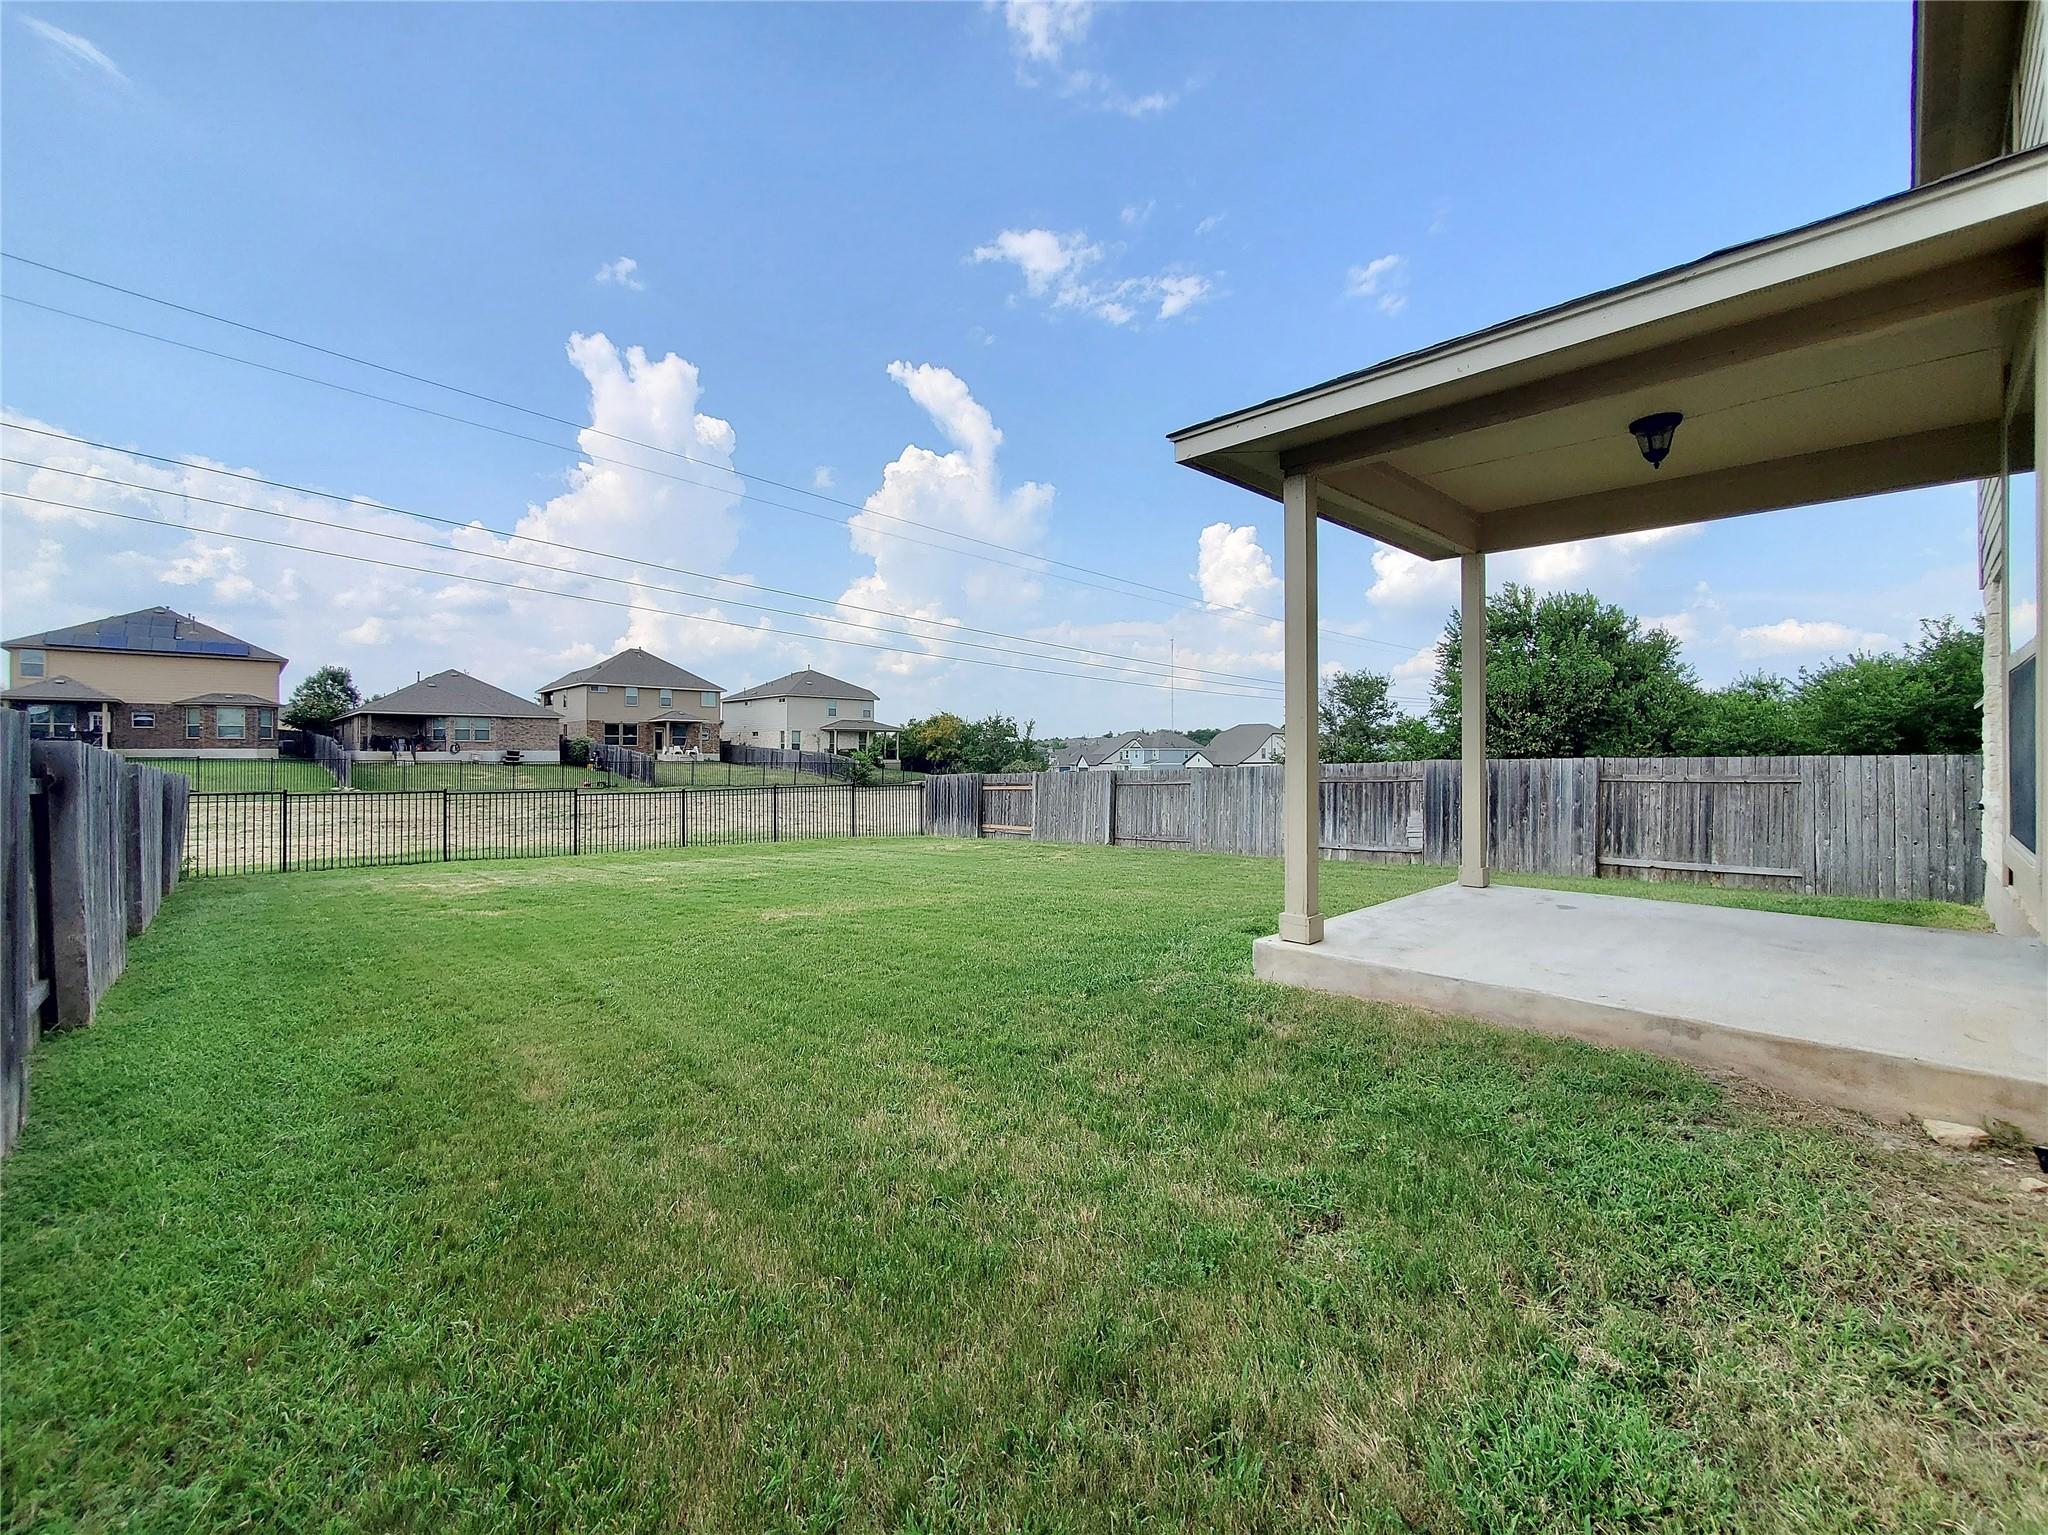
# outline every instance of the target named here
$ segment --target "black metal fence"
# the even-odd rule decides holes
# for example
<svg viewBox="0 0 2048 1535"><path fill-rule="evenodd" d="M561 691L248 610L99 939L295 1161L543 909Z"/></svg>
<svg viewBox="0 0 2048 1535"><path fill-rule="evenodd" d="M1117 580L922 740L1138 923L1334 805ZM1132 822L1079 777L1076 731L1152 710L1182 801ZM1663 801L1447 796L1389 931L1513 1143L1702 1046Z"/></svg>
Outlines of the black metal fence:
<svg viewBox="0 0 2048 1535"><path fill-rule="evenodd" d="M148 755L128 758L137 764L178 774L188 779L193 793L271 792L316 793L337 788L336 774L321 762L291 757L247 757L229 758Z"/></svg>
<svg viewBox="0 0 2048 1535"><path fill-rule="evenodd" d="M280 792L193 795L184 855L186 874L208 876L416 863L573 855L676 847L821 839L916 836L925 832L922 788L827 785L710 791L644 789L627 792L565 790L373 792L311 796Z"/></svg>

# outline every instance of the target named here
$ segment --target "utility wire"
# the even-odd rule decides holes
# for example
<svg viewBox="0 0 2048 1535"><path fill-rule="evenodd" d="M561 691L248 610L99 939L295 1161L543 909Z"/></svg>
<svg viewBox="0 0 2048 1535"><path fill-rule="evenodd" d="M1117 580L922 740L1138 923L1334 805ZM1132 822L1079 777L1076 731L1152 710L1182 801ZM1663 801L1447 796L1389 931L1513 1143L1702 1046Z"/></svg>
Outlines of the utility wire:
<svg viewBox="0 0 2048 1535"><path fill-rule="evenodd" d="M525 583L455 573L435 568L324 549L243 533L194 527L188 524L63 501L7 490L6 497L112 519L173 529L184 533L223 538L327 558L426 575L458 583L500 588L531 596L554 597L630 611L652 612L681 620L738 629L753 635L770 634L783 638L823 641L850 647L1083 681L1159 690L1166 686L1166 678L1142 681L1041 668L970 657L935 655L931 652L862 641L806 635L765 625L757 625ZM1208 687L1184 690L1209 696L1269 700L1273 695Z"/></svg>
<svg viewBox="0 0 2048 1535"><path fill-rule="evenodd" d="M644 561L614 552L491 527L476 520L452 518L143 451L24 424L0 421L0 430L17 431L267 487L331 501L348 508L381 511L456 528L477 528L504 538L637 566L648 564L692 578L908 622L918 622L913 616L763 583L694 570L663 560ZM948 623L942 627L1031 645L1150 666L1167 665L1150 659L959 623ZM183 493L49 464L9 458L6 463L96 479L126 488L161 493ZM1175 673L1264 685L1276 682L1274 678L1198 667L1173 667ZM263 511L246 503L217 502L231 508Z"/></svg>
<svg viewBox="0 0 2048 1535"><path fill-rule="evenodd" d="M0 249L0 257L99 288L532 417L644 449L850 509L858 514L901 523L1054 567L1094 575L1122 584L1114 589L1051 571L1043 572L1082 586L1135 597L1150 592L1195 611L1218 610L1280 623L1280 616L1232 604L1190 601L1184 592L946 529L667 448L374 361ZM50 313L449 421L617 466L659 475L664 472L405 401L7 293L0 298ZM849 520L743 493L740 499L845 526ZM1344 641L1412 651L1418 647L1349 634L1319 624L1321 632ZM991 559L972 551L872 528L876 533L974 558ZM666 474L679 483L711 489L725 488ZM1015 567L1011 561L990 559L991 563Z"/></svg>
<svg viewBox="0 0 2048 1535"><path fill-rule="evenodd" d="M956 638L949 633L926 637L911 630L897 629L732 598L720 599L705 593L618 576L581 571L510 555L454 547L440 542L196 494L175 488L145 485L98 474L0 455L0 463L64 474L94 483L244 512L331 531L383 539L464 557L489 559L568 577L608 582L639 590L661 592L693 599L712 600L820 624L832 624L865 632L967 647L1004 655L1086 666L1107 673L1133 674L1163 685L1177 685L1181 676L1194 674L1194 668L1155 672L1136 669L1162 664L1138 658L1111 658L1117 665L1076 661ZM1274 679L1218 672L1217 677L1258 686L1277 696L1278 684ZM948 660L971 659L931 650L933 657ZM434 519L452 526L466 526L449 519ZM475 524L467 524L488 532L498 532ZM625 561L624 556L606 555L610 559ZM1138 665L1121 664L1128 659Z"/></svg>

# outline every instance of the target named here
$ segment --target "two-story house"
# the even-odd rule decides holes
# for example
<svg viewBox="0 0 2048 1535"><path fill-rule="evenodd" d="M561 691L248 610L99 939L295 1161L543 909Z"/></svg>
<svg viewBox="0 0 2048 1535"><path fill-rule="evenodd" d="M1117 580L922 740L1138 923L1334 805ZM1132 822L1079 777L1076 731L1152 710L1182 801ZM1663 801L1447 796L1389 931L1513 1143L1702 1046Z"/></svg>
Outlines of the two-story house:
<svg viewBox="0 0 2048 1535"><path fill-rule="evenodd" d="M1173 769L1185 766L1201 748L1192 739L1171 730L1115 734L1076 741L1052 755L1051 764L1054 771L1119 771Z"/></svg>
<svg viewBox="0 0 2048 1535"><path fill-rule="evenodd" d="M562 734L655 753L695 753L714 759L718 756L722 688L665 659L636 646L554 680L540 689L539 700L559 716Z"/></svg>
<svg viewBox="0 0 2048 1535"><path fill-rule="evenodd" d="M807 668L725 697L724 739L737 745L796 750L829 751L863 749L876 737L893 736L901 728L876 721L878 694L863 687Z"/></svg>
<svg viewBox="0 0 2048 1535"><path fill-rule="evenodd" d="M0 700L29 716L32 737L89 740L132 756L270 757L277 751L279 680L286 658L161 605L6 640L10 681Z"/></svg>

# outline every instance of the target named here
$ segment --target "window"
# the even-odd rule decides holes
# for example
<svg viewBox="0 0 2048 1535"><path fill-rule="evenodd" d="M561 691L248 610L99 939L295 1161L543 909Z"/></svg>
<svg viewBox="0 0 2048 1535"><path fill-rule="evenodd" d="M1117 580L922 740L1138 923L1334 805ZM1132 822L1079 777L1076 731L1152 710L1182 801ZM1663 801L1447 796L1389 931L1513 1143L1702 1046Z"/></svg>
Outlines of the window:
<svg viewBox="0 0 2048 1535"><path fill-rule="evenodd" d="M861 715L863 719L872 719L872 705L864 705L861 711Z"/></svg>
<svg viewBox="0 0 2048 1535"><path fill-rule="evenodd" d="M590 690L593 695L606 695L609 691L608 685L592 685Z"/></svg>
<svg viewBox="0 0 2048 1535"><path fill-rule="evenodd" d="M151 729L155 727L154 712L146 710L131 710L130 719L131 727L137 729Z"/></svg>
<svg viewBox="0 0 2048 1535"><path fill-rule="evenodd" d="M830 700L827 704L827 718L836 717L838 713L838 703Z"/></svg>
<svg viewBox="0 0 2048 1535"><path fill-rule="evenodd" d="M448 721L442 717L430 718L428 733L431 738L440 741L445 741L448 733Z"/></svg>
<svg viewBox="0 0 2048 1535"><path fill-rule="evenodd" d="M215 706L216 734L223 740L244 738L246 730L246 709L242 706Z"/></svg>
<svg viewBox="0 0 2048 1535"><path fill-rule="evenodd" d="M673 691L669 688L661 688L659 692L659 702L661 707L666 709L672 706L673 700Z"/></svg>
<svg viewBox="0 0 2048 1535"><path fill-rule="evenodd" d="M184 733L187 739L196 740L202 737L202 710L197 707L189 707L184 712Z"/></svg>
<svg viewBox="0 0 2048 1535"><path fill-rule="evenodd" d="M454 743L484 744L491 742L493 721L486 717L459 717L452 721Z"/></svg>
<svg viewBox="0 0 2048 1535"><path fill-rule="evenodd" d="M635 686L629 686L624 689L624 701L627 707L637 707L639 702L639 688Z"/></svg>
<svg viewBox="0 0 2048 1535"><path fill-rule="evenodd" d="M630 745L637 737L637 726L612 722L604 724L603 729L604 744L612 746Z"/></svg>
<svg viewBox="0 0 2048 1535"><path fill-rule="evenodd" d="M20 651L16 653L16 675L21 678L43 677L46 672L46 653L39 649Z"/></svg>
<svg viewBox="0 0 2048 1535"><path fill-rule="evenodd" d="M276 711L268 708L258 710L258 733L260 739L272 739L275 734Z"/></svg>

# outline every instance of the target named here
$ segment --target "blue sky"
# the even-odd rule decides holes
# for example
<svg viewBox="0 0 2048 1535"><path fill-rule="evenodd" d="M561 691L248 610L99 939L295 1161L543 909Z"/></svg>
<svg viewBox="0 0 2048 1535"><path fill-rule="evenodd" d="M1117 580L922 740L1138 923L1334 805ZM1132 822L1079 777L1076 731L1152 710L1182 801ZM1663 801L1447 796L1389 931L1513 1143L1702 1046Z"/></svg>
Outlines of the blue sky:
<svg viewBox="0 0 2048 1535"><path fill-rule="evenodd" d="M1055 733L1274 717L1276 507L1173 466L1164 433L1194 420L1898 190L1908 180L1908 6L930 6L10 6L0 27L0 211L8 250L599 428L595 436L454 396L6 262L4 291L543 438L522 442L9 303L0 312L0 403L12 421L483 526L466 531L11 430L7 455L151 486L140 492L4 465L4 628L10 633L164 601L291 655L293 670L338 659L374 690L453 664L519 691L633 640L735 689L807 663L875 687L885 716L1007 711ZM1708 681L1909 638L1920 616L1975 611L1971 493L1957 488L1721 524L1662 541L1578 545L1495 561L1495 578L1588 588L1672 627ZM1454 575L1333 532L1324 549L1325 661L1396 670L1398 693L1419 701ZM963 557L955 541L902 518L1170 589L1178 598L1071 583L1040 561ZM348 524L337 532L184 499L193 494ZM739 606L740 599L905 631L887 636ZM326 559L321 548L431 566L429 576ZM177 523L156 528L48 505L62 499ZM797 600L676 575L676 567L789 589ZM477 575L604 599L603 603L466 583ZM965 664L943 652L1076 673L1062 678ZM1186 673L1175 699L1153 684L1170 649ZM729 468L838 499L751 485L755 500ZM609 563L534 540L628 556Z"/></svg>

